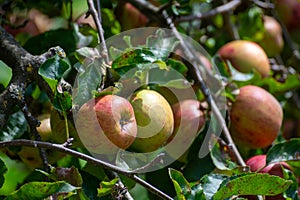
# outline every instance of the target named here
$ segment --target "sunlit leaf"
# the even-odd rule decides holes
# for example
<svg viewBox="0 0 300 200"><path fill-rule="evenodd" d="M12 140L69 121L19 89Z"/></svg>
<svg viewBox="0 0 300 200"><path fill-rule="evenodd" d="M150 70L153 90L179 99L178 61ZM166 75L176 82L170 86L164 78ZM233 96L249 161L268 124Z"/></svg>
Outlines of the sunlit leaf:
<svg viewBox="0 0 300 200"><path fill-rule="evenodd" d="M98 195L96 196L101 197L111 194L114 189L115 184L118 182L118 178L116 178L110 181L102 181L100 184L100 188L97 189Z"/></svg>
<svg viewBox="0 0 300 200"><path fill-rule="evenodd" d="M213 197L213 199L225 199L230 197L234 195L276 195L281 193L287 190L287 188L291 185L292 181L286 180L281 178L277 176L273 176L268 174L254 173L246 173L231 177L223 181L220 187Z"/></svg>
<svg viewBox="0 0 300 200"><path fill-rule="evenodd" d="M70 196L75 194L76 190L80 188L76 187L75 187L63 181L59 181L57 182L31 182L27 183L20 187L20 189L14 192L10 195L5 198L5 200L14 200L25 199L38 200L43 199L50 196L51 195L56 194L60 194L66 197Z"/></svg>
<svg viewBox="0 0 300 200"><path fill-rule="evenodd" d="M184 197L187 196L191 191L191 190L190 186L188 182L184 177L182 173L174 169L169 168L169 175L174 185L175 190L177 195L177 197L179 200L183 200L187 199Z"/></svg>

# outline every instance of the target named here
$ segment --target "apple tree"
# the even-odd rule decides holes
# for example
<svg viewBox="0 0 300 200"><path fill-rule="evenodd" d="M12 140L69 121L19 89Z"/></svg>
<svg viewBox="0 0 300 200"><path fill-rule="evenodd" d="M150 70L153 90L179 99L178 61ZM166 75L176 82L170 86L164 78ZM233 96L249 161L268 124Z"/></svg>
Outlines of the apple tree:
<svg viewBox="0 0 300 200"><path fill-rule="evenodd" d="M17 0L1 0L0 17L0 193L1 199L151 199L194 199L198 200L213 199L299 199L300 167L300 22L300 0L227 0L219 1L197 0L55 0L51 1Z"/></svg>

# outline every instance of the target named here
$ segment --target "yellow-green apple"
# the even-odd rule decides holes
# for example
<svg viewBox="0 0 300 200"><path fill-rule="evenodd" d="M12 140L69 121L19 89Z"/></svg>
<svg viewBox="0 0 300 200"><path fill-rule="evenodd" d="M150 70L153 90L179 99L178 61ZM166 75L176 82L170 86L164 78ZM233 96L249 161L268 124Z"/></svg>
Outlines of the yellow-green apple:
<svg viewBox="0 0 300 200"><path fill-rule="evenodd" d="M153 90L144 89L136 92L131 96L131 103L133 107L138 127L138 133L136 138L134 142L130 148L137 152L149 152L154 151L166 143L167 139L171 136L173 131L174 123L173 115L171 107L167 101L162 95L157 92Z"/></svg>
<svg viewBox="0 0 300 200"><path fill-rule="evenodd" d="M173 115L174 119L174 130L172 136L168 140L168 144L171 144L165 147L169 155L181 162L187 161L188 149L205 123L205 116L204 112L200 109L201 107L200 102L196 100L192 99L188 99L179 102L173 105L172 106Z"/></svg>
<svg viewBox="0 0 300 200"><path fill-rule="evenodd" d="M135 7L131 4L124 1L119 1L117 6L115 10L115 13L116 17L120 23L123 31L145 26L147 24L148 20L148 18L143 14Z"/></svg>
<svg viewBox="0 0 300 200"><path fill-rule="evenodd" d="M219 56L227 63L228 60L232 65L235 68L239 71L243 73L248 73L254 70L255 70L260 73L262 77L266 77L269 75L270 71L270 66L268 58L264 50L256 43L250 41L242 40L236 40L228 43L222 46L218 51Z"/></svg>
<svg viewBox="0 0 300 200"><path fill-rule="evenodd" d="M237 144L243 145L250 148L263 148L269 146L276 138L280 130L283 118L283 112L281 107L279 103L274 96L273 96L267 91L259 87L251 85L247 85L240 88L240 92L237 97L235 102L233 102L230 112L230 117L231 123L230 127L233 138Z"/></svg>
<svg viewBox="0 0 300 200"><path fill-rule="evenodd" d="M272 17L268 16L264 16L263 18L264 22L264 34L263 38L259 43L265 51L269 57L271 57L275 56L281 52L283 48L284 44L284 42L282 36L282 29L280 24Z"/></svg>
<svg viewBox="0 0 300 200"><path fill-rule="evenodd" d="M128 100L122 97L115 95L108 94L110 95L101 96L97 98L89 100L89 101L82 105L76 116L76 123L75 123L77 131L84 146L90 151L99 154L111 154L115 153L120 149L125 149L130 146L133 142L136 136L137 132L137 126L133 108Z"/></svg>

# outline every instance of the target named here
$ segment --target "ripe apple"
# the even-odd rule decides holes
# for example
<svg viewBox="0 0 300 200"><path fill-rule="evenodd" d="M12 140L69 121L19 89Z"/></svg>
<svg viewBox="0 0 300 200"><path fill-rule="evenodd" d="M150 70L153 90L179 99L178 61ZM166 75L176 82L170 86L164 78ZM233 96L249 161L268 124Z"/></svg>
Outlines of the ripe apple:
<svg viewBox="0 0 300 200"><path fill-rule="evenodd" d="M173 115L171 107L167 101L162 95L155 91L151 90L144 89L136 92L131 96L131 103L133 107L138 127L138 133L136 138L134 142L130 148L137 152L149 152L154 151L166 143L167 139L171 136L173 131L174 123Z"/></svg>
<svg viewBox="0 0 300 200"><path fill-rule="evenodd" d="M187 99L189 100L184 100L172 105L172 108L174 120L174 130L172 136L168 139L168 143L172 143L171 145L166 147L168 154L176 159L181 162L187 161L188 149L205 123L205 117L204 113L200 108L201 106L199 101L192 99Z"/></svg>
<svg viewBox="0 0 300 200"><path fill-rule="evenodd" d="M292 170L290 166L287 163L283 162L273 163L266 166L266 155L258 155L250 158L246 161L246 163L250 168L252 172L267 173L271 175L279 176L279 177L283 178L283 168L287 169ZM282 200L286 199L280 194L278 195L272 196L266 196L265 199L268 200ZM253 200L254 196L253 195L253 199L252 196L250 196Z"/></svg>
<svg viewBox="0 0 300 200"><path fill-rule="evenodd" d="M147 24L148 20L149 19L136 8L131 4L120 0L116 8L115 13L116 17L120 23L123 31L132 29L145 26Z"/></svg>
<svg viewBox="0 0 300 200"><path fill-rule="evenodd" d="M289 31L293 31L299 28L300 26L299 19L300 21L300 2L297 0L276 0L275 3L275 7L280 18Z"/></svg>
<svg viewBox="0 0 300 200"><path fill-rule="evenodd" d="M282 30L280 24L272 17L268 16L264 16L263 18L264 22L264 36L262 40L259 43L266 52L269 57L272 57L280 53L283 48L284 44L284 42L282 36Z"/></svg>
<svg viewBox="0 0 300 200"><path fill-rule="evenodd" d="M90 151L99 154L112 154L116 152L119 148L124 149L130 146L133 142L136 136L137 132L137 126L133 108L128 100L122 97L115 95L108 95L102 96L94 99L94 98L83 104L77 114L75 126L76 124L77 131L84 146Z"/></svg>
<svg viewBox="0 0 300 200"><path fill-rule="evenodd" d="M221 47L218 51L219 56L225 61L230 61L230 62L234 68L243 73L248 73L252 71L254 69L262 75L262 77L266 77L269 75L270 71L270 66L268 58L264 50L257 44L253 42L244 40L236 40L228 43Z"/></svg>
<svg viewBox="0 0 300 200"><path fill-rule="evenodd" d="M236 100L232 105L230 115L231 124L230 128L233 139L239 144L251 148L263 148L269 146L276 138L281 126L283 118L283 112L281 107L279 103L270 93L263 89L256 86L248 85L241 88Z"/></svg>

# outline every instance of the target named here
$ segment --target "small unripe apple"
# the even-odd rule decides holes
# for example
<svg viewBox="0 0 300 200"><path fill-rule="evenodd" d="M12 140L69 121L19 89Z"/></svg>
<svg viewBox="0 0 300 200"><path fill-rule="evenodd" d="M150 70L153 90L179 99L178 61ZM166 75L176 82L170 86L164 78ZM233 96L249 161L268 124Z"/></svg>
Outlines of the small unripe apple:
<svg viewBox="0 0 300 200"><path fill-rule="evenodd" d="M225 61L230 61L230 62L234 68L243 73L249 73L254 69L264 77L268 76L270 72L270 66L268 58L265 52L262 48L262 47L255 43L250 41L242 40L236 40L228 43L221 47L218 52L219 56Z"/></svg>
<svg viewBox="0 0 300 200"><path fill-rule="evenodd" d="M115 13L116 17L120 23L123 31L132 29L145 26L147 24L148 20L149 19L136 8L131 4L120 0L116 8Z"/></svg>
<svg viewBox="0 0 300 200"><path fill-rule="evenodd" d="M292 31L299 28L300 26L300 22L299 24L300 18L300 2L297 0L278 0L274 1L277 12L284 25L286 26L289 31Z"/></svg>
<svg viewBox="0 0 300 200"><path fill-rule="evenodd" d="M144 89L134 93L131 98L131 103L133 107L138 127L138 132L137 137L132 145L131 144L131 149L137 152L149 152L154 151L166 143L167 139L171 136L173 131L174 123L173 115L171 107L167 101L162 95L155 91L151 90Z"/></svg>
<svg viewBox="0 0 300 200"><path fill-rule="evenodd" d="M187 159L188 149L196 137L199 131L201 130L205 123L205 117L204 113L200 108L201 106L199 101L191 99L187 99L189 100L184 100L172 105L172 109L174 118L174 130L172 136L167 141L172 143L169 148L167 146L167 151L169 155L175 158L179 161L184 163Z"/></svg>
<svg viewBox="0 0 300 200"><path fill-rule="evenodd" d="M266 155L258 155L250 158L246 161L246 163L250 168L252 172L267 173L271 175L279 176L279 177L283 178L283 168L290 170L292 170L290 166L287 163L283 162L273 163L266 166ZM272 196L266 196L265 199L268 200L282 200L286 199L280 194L278 195ZM250 196L249 199L254 199L254 196Z"/></svg>
<svg viewBox="0 0 300 200"><path fill-rule="evenodd" d="M264 16L263 18L264 22L264 35L263 39L259 43L266 52L269 57L272 57L280 53L283 48L284 44L284 42L282 36L282 30L280 24L272 17L268 16Z"/></svg>
<svg viewBox="0 0 300 200"><path fill-rule="evenodd" d="M45 115L38 116L37 119L40 120L40 126L36 128L38 132L41 137L42 141L49 141L51 139L52 135L52 130L50 124L50 115L48 114L43 114Z"/></svg>
<svg viewBox="0 0 300 200"><path fill-rule="evenodd" d="M236 143L251 148L263 148L269 146L276 138L279 132L282 123L283 117L283 112L281 107L278 101L270 93L263 89L256 86L248 85L241 88L235 102L233 102L230 113L230 117L231 123L230 128L232 136Z"/></svg>
<svg viewBox="0 0 300 200"><path fill-rule="evenodd" d="M129 101L122 97L115 95L105 95L89 101L82 105L76 116L76 125L77 131L80 137L83 144L89 151L100 154L111 154L115 153L119 148L124 149L130 146L133 142L136 136L137 132L137 127L133 109Z"/></svg>

